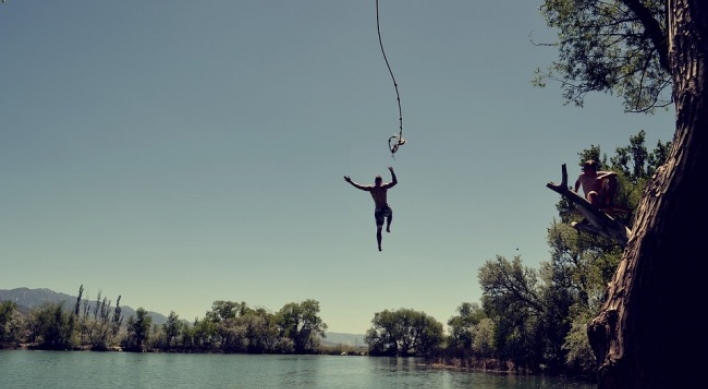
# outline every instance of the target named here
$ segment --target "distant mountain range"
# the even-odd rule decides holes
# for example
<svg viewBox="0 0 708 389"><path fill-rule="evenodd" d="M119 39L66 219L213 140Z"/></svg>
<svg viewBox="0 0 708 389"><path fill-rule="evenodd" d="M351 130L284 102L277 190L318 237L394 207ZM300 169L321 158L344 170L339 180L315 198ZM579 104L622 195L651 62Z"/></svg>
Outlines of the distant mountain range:
<svg viewBox="0 0 708 389"><path fill-rule="evenodd" d="M0 289L0 301L12 301L16 303L20 311L25 313L45 303L63 303L65 308L71 309L75 306L77 296L70 295L53 291L49 289L39 289L17 288L15 289ZM341 333L327 332L326 338L322 339L322 344L335 345L339 344L351 346L364 346L364 336L360 335ZM152 318L153 324L161 325L167 321L167 317L160 313L147 311ZM121 312L126 321L131 315L135 315L135 310L128 306L121 305ZM82 299L82 309L85 300L88 300L90 309L95 306L97 300ZM112 302L111 309L115 308L115 300L109 296L104 296L109 298Z"/></svg>
<svg viewBox="0 0 708 389"><path fill-rule="evenodd" d="M65 308L73 310L76 303L77 296L67 295L69 294L55 292L49 289L39 289L17 288L9 290L0 289L0 301L5 301L9 300L14 302L19 306L21 311L33 309L40 306L45 303L62 303ZM167 321L167 317L159 313L147 311L152 318L153 324L161 325ZM135 310L128 306L121 305L121 313L126 319L135 314ZM96 300L82 299L81 308L82 310L84 301L88 300L90 309L96 306ZM104 296L111 300L111 309L115 308L115 299L108 296Z"/></svg>
<svg viewBox="0 0 708 389"><path fill-rule="evenodd" d="M326 332L326 338L321 339L321 344L326 345L344 345L358 347L366 347L364 340L364 335L359 335L343 333Z"/></svg>

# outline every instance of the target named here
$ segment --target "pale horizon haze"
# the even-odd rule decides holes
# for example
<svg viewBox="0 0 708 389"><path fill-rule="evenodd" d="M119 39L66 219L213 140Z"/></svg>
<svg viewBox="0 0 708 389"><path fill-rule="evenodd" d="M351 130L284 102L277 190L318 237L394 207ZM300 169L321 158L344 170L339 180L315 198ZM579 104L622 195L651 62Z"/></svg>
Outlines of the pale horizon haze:
<svg viewBox="0 0 708 389"><path fill-rule="evenodd" d="M518 255L531 268L551 259L545 233L555 218L558 195L544 186L561 180L561 164L567 164L571 181L579 174L578 152L596 144L609 156L641 130L646 130L648 147L673 139L674 109L660 110L653 115L624 113L621 98L599 94L589 95L584 108L565 105L558 82L541 89L531 86L535 68L547 68L557 57L557 49L539 44L556 40L538 10L541 0L380 0L381 37L400 91L405 144L392 159L386 141L400 129L395 90L378 43L375 0L35 1L7 0L0 9L0 289L43 288L74 295L83 283L86 298L123 296L120 304L167 314L172 310L185 320L203 317L215 300L241 301L276 312L287 303L316 299L329 332L364 334L377 311L411 308L429 314L445 325L462 302L479 302L481 293L476 274L487 260ZM387 195L394 214L391 234L384 233L382 253L376 247L373 203L368 193L354 189L342 179L345 174L360 184L372 184L376 174L390 181L388 166L393 166L400 182Z"/></svg>

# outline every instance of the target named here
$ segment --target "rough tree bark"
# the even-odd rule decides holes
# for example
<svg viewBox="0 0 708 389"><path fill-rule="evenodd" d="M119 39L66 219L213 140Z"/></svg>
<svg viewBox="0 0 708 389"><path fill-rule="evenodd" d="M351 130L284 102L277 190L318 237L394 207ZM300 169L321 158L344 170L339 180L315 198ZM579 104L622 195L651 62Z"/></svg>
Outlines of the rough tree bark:
<svg viewBox="0 0 708 389"><path fill-rule="evenodd" d="M708 273L708 262L705 245L708 215L701 184L708 178L708 120L706 62L708 58L708 0L667 0L669 39L669 57L673 81L676 116L676 130L670 155L648 186L638 209L636 220L621 262L609 287L607 300L588 330L591 344L600 364L598 375L599 389L630 388L692 388L708 364L708 331L703 320L707 294L704 284Z"/></svg>

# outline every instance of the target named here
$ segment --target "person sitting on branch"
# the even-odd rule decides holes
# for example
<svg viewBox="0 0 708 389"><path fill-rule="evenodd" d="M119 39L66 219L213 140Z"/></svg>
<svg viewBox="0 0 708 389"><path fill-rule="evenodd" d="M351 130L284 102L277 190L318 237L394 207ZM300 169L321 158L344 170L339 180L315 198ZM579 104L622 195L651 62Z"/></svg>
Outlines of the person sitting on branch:
<svg viewBox="0 0 708 389"><path fill-rule="evenodd" d="M574 191L577 193L581 185L586 199L592 204L599 208L614 207L614 196L617 190L617 173L610 171L597 171L598 165L595 160L589 160L582 164L582 171L575 183Z"/></svg>
<svg viewBox="0 0 708 389"><path fill-rule="evenodd" d="M377 239L379 251L382 251L382 236L381 232L385 220L386 222L386 231L390 233L390 227L392 220L392 210L387 202L387 191L397 184L397 179L392 167L388 167L392 177L392 181L384 184L381 176L376 176L374 185L362 185L355 182L348 176L344 176L344 180L356 188L370 193L375 204L375 218L377 229Z"/></svg>

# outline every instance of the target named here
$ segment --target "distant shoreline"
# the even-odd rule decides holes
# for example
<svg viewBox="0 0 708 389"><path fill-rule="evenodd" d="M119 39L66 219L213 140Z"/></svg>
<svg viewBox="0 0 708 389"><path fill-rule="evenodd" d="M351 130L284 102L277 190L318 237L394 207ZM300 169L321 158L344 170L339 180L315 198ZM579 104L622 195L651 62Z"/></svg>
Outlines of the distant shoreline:
<svg viewBox="0 0 708 389"><path fill-rule="evenodd" d="M25 343L9 348L0 348L0 351L6 350L8 351L17 350L40 351L75 352L100 352L98 353L111 352L142 353L153 353L157 354L161 353L180 354L222 354L227 355L231 354L238 355L329 355L352 356L368 356L368 349L362 346L356 347L346 345L322 346L315 352L298 354L294 353L269 353L225 352L217 350L188 350L176 348L167 349L155 348L147 348L142 350L130 349L119 346L112 346L105 349L95 349L89 346L79 346L68 349L55 349L40 347L33 344Z"/></svg>

